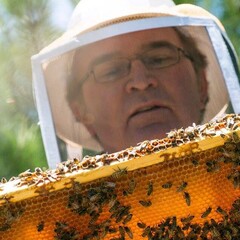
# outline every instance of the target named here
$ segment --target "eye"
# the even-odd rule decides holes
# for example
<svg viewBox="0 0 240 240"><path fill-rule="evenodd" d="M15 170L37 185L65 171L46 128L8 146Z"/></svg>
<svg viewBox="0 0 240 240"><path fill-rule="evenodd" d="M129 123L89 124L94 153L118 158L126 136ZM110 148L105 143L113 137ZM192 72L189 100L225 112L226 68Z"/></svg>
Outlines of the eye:
<svg viewBox="0 0 240 240"><path fill-rule="evenodd" d="M170 61L171 63L173 59L171 56L167 56L167 55L165 56L154 56L150 57L144 61L146 62L145 63L148 67L153 68L160 68L168 65Z"/></svg>
<svg viewBox="0 0 240 240"><path fill-rule="evenodd" d="M97 80L98 81L103 82L110 81L114 81L118 79L119 78L124 77L127 72L128 72L128 65L122 62L116 62L116 61L114 62L104 63L98 66L95 70L95 76Z"/></svg>
<svg viewBox="0 0 240 240"><path fill-rule="evenodd" d="M148 59L148 64L153 65L153 66L156 65L161 64L169 57L163 56L154 56Z"/></svg>
<svg viewBox="0 0 240 240"><path fill-rule="evenodd" d="M116 66L110 67L104 70L106 71L103 72L103 76L107 77L108 76L114 76L119 74L119 72L120 74L123 68L123 66L118 65Z"/></svg>
<svg viewBox="0 0 240 240"><path fill-rule="evenodd" d="M161 68L169 66L177 61L177 55L172 49L166 48L159 48L161 49L151 50L144 58L144 62L148 68Z"/></svg>

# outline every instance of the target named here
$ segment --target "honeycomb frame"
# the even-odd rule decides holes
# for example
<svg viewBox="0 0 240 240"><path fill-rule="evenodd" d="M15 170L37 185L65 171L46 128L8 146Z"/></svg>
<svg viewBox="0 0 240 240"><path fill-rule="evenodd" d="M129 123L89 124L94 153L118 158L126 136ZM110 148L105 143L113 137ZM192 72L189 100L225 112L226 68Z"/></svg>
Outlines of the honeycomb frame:
<svg viewBox="0 0 240 240"><path fill-rule="evenodd" d="M133 147L111 154L104 154L91 157L87 156L81 161L77 159L69 160L58 165L56 169L44 171L37 167L34 172L28 170L9 180L2 179L0 186L0 239L8 240L49 239L109 239L113 240L122 239L238 239L240 233L240 115L231 114L203 125L193 125L185 129L171 130L164 139L144 141Z"/></svg>

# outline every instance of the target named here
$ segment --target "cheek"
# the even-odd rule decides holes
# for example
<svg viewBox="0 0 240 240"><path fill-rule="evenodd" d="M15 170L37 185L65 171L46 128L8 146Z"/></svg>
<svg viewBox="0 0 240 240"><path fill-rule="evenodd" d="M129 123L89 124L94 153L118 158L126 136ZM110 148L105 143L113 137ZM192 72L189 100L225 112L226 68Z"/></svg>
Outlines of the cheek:
<svg viewBox="0 0 240 240"><path fill-rule="evenodd" d="M180 66L173 72L168 74L169 77L166 82L165 87L166 92L166 96L171 104L171 107L176 119L177 119L180 124L180 127L186 127L194 122L199 122L201 111L201 107L200 94L198 84L198 80L194 70L190 68L181 69Z"/></svg>
<svg viewBox="0 0 240 240"><path fill-rule="evenodd" d="M183 106L183 104L188 105L194 104L199 101L199 90L197 77L193 68L187 65L187 68L184 69L180 67L177 67L175 72L169 73L169 75L168 88L171 93L171 95L175 100L178 104Z"/></svg>
<svg viewBox="0 0 240 240"><path fill-rule="evenodd" d="M121 111L121 102L122 104L120 89L116 88L116 87L99 84L93 83L95 84L89 83L88 83L84 85L83 90L83 95L85 102L86 110L88 113L93 115L97 121L102 120L111 120L115 118L119 111Z"/></svg>

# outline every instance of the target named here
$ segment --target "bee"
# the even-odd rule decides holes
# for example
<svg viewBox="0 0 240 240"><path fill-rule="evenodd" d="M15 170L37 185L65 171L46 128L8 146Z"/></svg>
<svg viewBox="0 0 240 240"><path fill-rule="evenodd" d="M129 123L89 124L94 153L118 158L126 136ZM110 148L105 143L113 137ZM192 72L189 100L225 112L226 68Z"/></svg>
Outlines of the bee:
<svg viewBox="0 0 240 240"><path fill-rule="evenodd" d="M204 224L202 228L202 232L200 236L202 240L203 239L207 239L207 236L210 232L211 227L209 223L210 222L204 222Z"/></svg>
<svg viewBox="0 0 240 240"><path fill-rule="evenodd" d="M212 136L216 136L216 132L213 130L206 130L206 132L205 132L207 136L214 137Z"/></svg>
<svg viewBox="0 0 240 240"><path fill-rule="evenodd" d="M175 216L172 217L171 230L174 231L175 231L177 227L177 217Z"/></svg>
<svg viewBox="0 0 240 240"><path fill-rule="evenodd" d="M120 205L120 202L116 200L114 200L113 203L114 204L110 207L109 212L113 212L117 210L117 209Z"/></svg>
<svg viewBox="0 0 240 240"><path fill-rule="evenodd" d="M146 236L150 235L151 231L151 227L149 226L147 226L144 230L142 234L142 237L146 237Z"/></svg>
<svg viewBox="0 0 240 240"><path fill-rule="evenodd" d="M17 177L14 176L10 178L9 181L10 182L18 179L17 178Z"/></svg>
<svg viewBox="0 0 240 240"><path fill-rule="evenodd" d="M232 235L232 236L236 237L239 236L239 228L233 224L232 223L229 227L231 231Z"/></svg>
<svg viewBox="0 0 240 240"><path fill-rule="evenodd" d="M2 176L1 181L2 184L7 183L7 180L4 176L3 178Z"/></svg>
<svg viewBox="0 0 240 240"><path fill-rule="evenodd" d="M228 215L227 212L220 207L217 207L216 212L224 216L225 217L229 216Z"/></svg>
<svg viewBox="0 0 240 240"><path fill-rule="evenodd" d="M20 178L32 176L33 175L32 171L31 173L29 168L28 170L24 171L24 172L19 174L18 177Z"/></svg>
<svg viewBox="0 0 240 240"><path fill-rule="evenodd" d="M73 182L72 187L73 185L73 189L75 193L80 193L82 190L82 186L80 182Z"/></svg>
<svg viewBox="0 0 240 240"><path fill-rule="evenodd" d="M132 214L129 213L123 221L123 224L125 224L129 222L132 218Z"/></svg>
<svg viewBox="0 0 240 240"><path fill-rule="evenodd" d="M59 174L63 174L67 172L68 172L68 168L64 165L65 164L59 163L57 167L57 171Z"/></svg>
<svg viewBox="0 0 240 240"><path fill-rule="evenodd" d="M89 222L89 224L94 224L98 219L100 215L100 214L96 212L92 212L94 213L90 214L91 218Z"/></svg>
<svg viewBox="0 0 240 240"><path fill-rule="evenodd" d="M205 210L206 211L202 213L201 218L205 218L211 213L212 209L213 208L209 207Z"/></svg>
<svg viewBox="0 0 240 240"><path fill-rule="evenodd" d="M153 184L154 183L150 182L148 184L147 192L147 196L150 196L152 194L153 190Z"/></svg>
<svg viewBox="0 0 240 240"><path fill-rule="evenodd" d="M125 226L124 225L124 229L127 234L131 240L132 238L133 240L133 235L132 231L129 227Z"/></svg>
<svg viewBox="0 0 240 240"><path fill-rule="evenodd" d="M182 229L178 226L177 225L176 233L176 237L178 237L178 239L184 239L185 237L185 235Z"/></svg>
<svg viewBox="0 0 240 240"><path fill-rule="evenodd" d="M127 174L127 167L122 169L120 169L119 166L117 170L115 169L114 168L114 173L111 174L112 178L117 179L118 179Z"/></svg>
<svg viewBox="0 0 240 240"><path fill-rule="evenodd" d="M102 232L101 232L99 237L99 232L98 235L96 237L99 239L104 239L108 232L109 228L109 226L104 227L102 228ZM98 230L97 231L98 233Z"/></svg>
<svg viewBox="0 0 240 240"><path fill-rule="evenodd" d="M235 210L240 208L240 198L239 198L235 200L232 205L233 209Z"/></svg>
<svg viewBox="0 0 240 240"><path fill-rule="evenodd" d="M191 224L191 226L190 226L192 230L190 231L188 235L189 239L196 239L196 236L200 234L201 232L201 226L198 224Z"/></svg>
<svg viewBox="0 0 240 240"><path fill-rule="evenodd" d="M181 185L177 188L177 192L181 192L187 187L188 183L184 181L183 181Z"/></svg>
<svg viewBox="0 0 240 240"><path fill-rule="evenodd" d="M136 187L136 183L134 179L131 179L129 183L129 187L127 191L129 194L132 194L134 191Z"/></svg>
<svg viewBox="0 0 240 240"><path fill-rule="evenodd" d="M227 121L226 125L227 123L227 128L231 129L234 125L234 122L232 118L230 120L228 117Z"/></svg>
<svg viewBox="0 0 240 240"><path fill-rule="evenodd" d="M127 210L124 208L125 209L118 211L120 212L116 212L116 223L118 223L122 221L123 220L124 222L123 218L127 215L129 210Z"/></svg>
<svg viewBox="0 0 240 240"><path fill-rule="evenodd" d="M238 129L239 125L239 123L235 123L232 128L232 130L234 130Z"/></svg>
<svg viewBox="0 0 240 240"><path fill-rule="evenodd" d="M191 223L189 222L190 223L185 223L183 227L182 226L182 230L185 230L183 231L188 230L189 230L190 226L191 228Z"/></svg>
<svg viewBox="0 0 240 240"><path fill-rule="evenodd" d="M199 165L199 160L193 159L191 160L193 161L191 161L194 166L194 167L198 167Z"/></svg>
<svg viewBox="0 0 240 240"><path fill-rule="evenodd" d="M224 133L220 133L220 136L224 139L227 137Z"/></svg>
<svg viewBox="0 0 240 240"><path fill-rule="evenodd" d="M187 192L185 192L184 191L183 196L185 200L187 205L190 206L191 204L191 198L189 193Z"/></svg>
<svg viewBox="0 0 240 240"><path fill-rule="evenodd" d="M110 227L109 226L108 231L110 234L118 232L117 231L117 229L113 227Z"/></svg>
<svg viewBox="0 0 240 240"><path fill-rule="evenodd" d="M210 220L212 226L215 227L219 226L218 225L218 223L213 219Z"/></svg>
<svg viewBox="0 0 240 240"><path fill-rule="evenodd" d="M2 225L0 225L0 233L2 231L6 231L11 228L10 224L6 223Z"/></svg>
<svg viewBox="0 0 240 240"><path fill-rule="evenodd" d="M55 224L57 228L66 229L68 226L66 222L56 222Z"/></svg>
<svg viewBox="0 0 240 240"><path fill-rule="evenodd" d="M151 206L152 204L153 203L149 200L145 201L144 200L140 200L139 202L142 206L147 207Z"/></svg>
<svg viewBox="0 0 240 240"><path fill-rule="evenodd" d="M121 238L125 239L125 231L123 227L121 226L119 226L119 230L121 237Z"/></svg>
<svg viewBox="0 0 240 240"><path fill-rule="evenodd" d="M239 143L240 142L240 138L236 132L233 132L232 134L232 138L234 142L235 143Z"/></svg>
<svg viewBox="0 0 240 240"><path fill-rule="evenodd" d="M80 162L80 160L78 158L74 157L73 160L74 165L75 164L79 164Z"/></svg>
<svg viewBox="0 0 240 240"><path fill-rule="evenodd" d="M128 196L129 194L130 193L126 190L123 190L122 194L123 192L123 196Z"/></svg>
<svg viewBox="0 0 240 240"><path fill-rule="evenodd" d="M228 240L232 240L232 235L228 230L224 230L223 233L224 239Z"/></svg>
<svg viewBox="0 0 240 240"><path fill-rule="evenodd" d="M142 151L146 150L147 146L151 144L150 143L148 140L141 142L136 145L140 146L140 151Z"/></svg>
<svg viewBox="0 0 240 240"><path fill-rule="evenodd" d="M207 168L207 172L211 172L210 173L218 171L220 168L220 167L217 162L218 161L213 160L215 161L207 161L206 164Z"/></svg>
<svg viewBox="0 0 240 240"><path fill-rule="evenodd" d="M240 171L238 170L233 171L235 172L229 173L231 174L227 176L227 179L232 181L233 184L235 189L239 187L240 185Z"/></svg>
<svg viewBox="0 0 240 240"><path fill-rule="evenodd" d="M162 223L164 223L164 227L169 227L170 226L171 218L172 217L167 217L169 218L166 218L164 222Z"/></svg>
<svg viewBox="0 0 240 240"><path fill-rule="evenodd" d="M112 182L107 182L107 181L103 183L102 186L102 187L115 189L116 185L116 183Z"/></svg>
<svg viewBox="0 0 240 240"><path fill-rule="evenodd" d="M144 229L142 228L146 228L146 224L142 222L137 222L137 225L138 227Z"/></svg>
<svg viewBox="0 0 240 240"><path fill-rule="evenodd" d="M234 151L236 148L237 147L235 143L233 142L226 142L225 141L224 146L227 151Z"/></svg>
<svg viewBox="0 0 240 240"><path fill-rule="evenodd" d="M166 189L170 189L172 186L172 182L166 182L166 183L162 185L162 188Z"/></svg>
<svg viewBox="0 0 240 240"><path fill-rule="evenodd" d="M37 174L41 174L43 172L41 168L40 167L36 167L35 170L36 175Z"/></svg>
<svg viewBox="0 0 240 240"><path fill-rule="evenodd" d="M44 224L45 226L44 221L40 221L37 226L37 231L40 232L44 230Z"/></svg>
<svg viewBox="0 0 240 240"><path fill-rule="evenodd" d="M179 133L175 130L173 130L167 133L167 138L172 139L172 138L176 138L178 134Z"/></svg>
<svg viewBox="0 0 240 240"><path fill-rule="evenodd" d="M193 220L194 216L195 215L189 215L188 217L184 218L182 218L180 219L183 224L185 224L189 223Z"/></svg>
<svg viewBox="0 0 240 240"><path fill-rule="evenodd" d="M221 239L221 235L216 226L212 226L210 230L211 234L213 239Z"/></svg>
<svg viewBox="0 0 240 240"><path fill-rule="evenodd" d="M111 216L109 217L112 218L116 218L116 222L118 222L122 221L123 218L129 214L129 209L130 211L131 206L118 206L113 212Z"/></svg>

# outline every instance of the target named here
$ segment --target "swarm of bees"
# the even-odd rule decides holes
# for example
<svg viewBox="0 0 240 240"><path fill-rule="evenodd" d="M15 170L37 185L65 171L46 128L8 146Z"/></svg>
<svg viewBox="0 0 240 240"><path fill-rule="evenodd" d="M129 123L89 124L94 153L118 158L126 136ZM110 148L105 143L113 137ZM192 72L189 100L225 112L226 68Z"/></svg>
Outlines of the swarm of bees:
<svg viewBox="0 0 240 240"><path fill-rule="evenodd" d="M219 239L234 240L240 238L240 198L235 196L240 196L240 138L238 134L240 127L240 115L231 114L217 120L201 125L194 124L186 129L171 130L165 139L145 141L127 149L116 153L99 155L92 157L86 155L82 161L76 158L59 164L55 170L44 170L37 168L32 172L28 170L9 180L2 178L0 185L0 199L4 204L0 202L0 239L11 239L11 232L20 225L21 229L26 227L20 224L23 218L31 217L30 211L32 203L28 205L27 201L20 206L12 200L10 195L1 194L10 181L16 189L23 187L37 187L35 193L39 193L39 197L45 201L50 201L55 198L46 190L46 186L51 185L56 192L53 185L67 178L71 181L66 185L67 193L65 197L59 190L59 196L63 197L61 209L70 215L74 220L54 216L51 222L47 221L41 213L34 223L34 230L37 237L32 239L47 239L45 233L50 232L49 239L62 240L78 240L105 239L114 240L137 239L147 239L151 240L160 239L172 240L177 239ZM184 149L185 144L194 143L217 136L223 140L223 144L205 153L203 158L199 153L188 152L185 156L179 156L178 164L174 165L175 156L167 155L164 161L151 166L142 167L130 172L127 164L122 167L118 164L157 153L161 157L161 152L165 153L166 149L178 148ZM236 193L227 207L222 203L212 203L207 200L202 201L205 205L196 211L196 196L203 194L205 189L196 190L192 187L198 180L197 175L199 171L207 177L213 180L215 176L221 176L230 190ZM113 167L110 176L100 178L92 182L83 184L77 180L76 173L84 173L104 166ZM184 171L191 171L190 175L182 175L180 179L175 172L165 175L164 174L170 172L173 166ZM183 210L180 215L174 205L168 206L168 200L173 199ZM167 205L168 210L175 209L176 213L164 212ZM221 187L221 183L215 182L217 188ZM159 175L157 171L166 171ZM203 179L199 179L200 184Z"/></svg>
<svg viewBox="0 0 240 240"><path fill-rule="evenodd" d="M16 206L12 206L9 201L10 200L6 199L6 203L4 206L0 207L0 223L3 223L1 224L0 225L0 232L2 231L6 231L11 228L12 223L13 223L19 219L20 219L23 213L24 213L24 209L20 207Z"/></svg>
<svg viewBox="0 0 240 240"><path fill-rule="evenodd" d="M236 199L233 203L229 213L219 207L215 210L223 217L221 221L217 222L213 219L206 221L202 224L193 223L194 216L190 215L184 218L179 219L178 220L176 216L170 217L153 226L149 226L142 222L138 222L137 225L142 231L142 237L150 239L181 239L179 240L188 239L220 239L235 240L239 239L240 229L240 215L239 211L240 207L240 199ZM212 210L210 206L202 215L203 218L207 217L208 213L209 215Z"/></svg>

